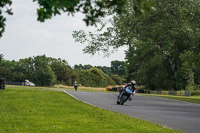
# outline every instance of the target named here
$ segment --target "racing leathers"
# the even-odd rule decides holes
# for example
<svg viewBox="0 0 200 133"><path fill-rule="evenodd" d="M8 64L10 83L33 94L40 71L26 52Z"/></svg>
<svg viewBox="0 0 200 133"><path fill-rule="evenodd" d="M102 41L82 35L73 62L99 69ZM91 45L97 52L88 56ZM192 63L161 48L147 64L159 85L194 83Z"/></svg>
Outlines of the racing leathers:
<svg viewBox="0 0 200 133"><path fill-rule="evenodd" d="M134 85L126 85L123 90L119 95L119 99L121 99L122 96L125 95L127 96L127 99L132 100L131 97L134 93L135 93L136 89Z"/></svg>

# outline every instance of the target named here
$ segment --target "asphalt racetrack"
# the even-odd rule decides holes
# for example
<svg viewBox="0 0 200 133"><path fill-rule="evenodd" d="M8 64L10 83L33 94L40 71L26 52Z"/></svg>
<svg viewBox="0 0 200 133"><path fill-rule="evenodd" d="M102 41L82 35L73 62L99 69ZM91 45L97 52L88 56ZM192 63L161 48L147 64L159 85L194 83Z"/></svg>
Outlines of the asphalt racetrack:
<svg viewBox="0 0 200 133"><path fill-rule="evenodd" d="M79 100L93 105L98 107L117 112L125 114L127 114L134 117L139 118L157 123L163 126L164 126L182 131L186 133L200 133L200 106L199 104L195 104L179 101L162 98L157 97L149 96L134 95L132 101L128 101L123 104L125 105L117 105L116 103L117 97L117 93L94 92L69 91L65 91L68 93L75 97L75 98Z"/></svg>

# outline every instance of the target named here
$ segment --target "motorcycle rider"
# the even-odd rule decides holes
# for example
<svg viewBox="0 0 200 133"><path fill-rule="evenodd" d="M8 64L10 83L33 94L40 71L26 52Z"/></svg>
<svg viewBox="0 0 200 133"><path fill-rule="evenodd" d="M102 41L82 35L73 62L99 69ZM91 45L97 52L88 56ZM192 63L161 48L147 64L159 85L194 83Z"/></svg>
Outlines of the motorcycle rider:
<svg viewBox="0 0 200 133"><path fill-rule="evenodd" d="M124 88L119 95L119 99L117 100L120 100L123 95L126 95L127 97L127 99L132 100L131 97L135 92L136 91L135 84L136 86L136 81L134 80L132 80L131 83L126 84Z"/></svg>
<svg viewBox="0 0 200 133"><path fill-rule="evenodd" d="M76 81L75 80L74 87L75 91L77 91L78 87L78 85Z"/></svg>

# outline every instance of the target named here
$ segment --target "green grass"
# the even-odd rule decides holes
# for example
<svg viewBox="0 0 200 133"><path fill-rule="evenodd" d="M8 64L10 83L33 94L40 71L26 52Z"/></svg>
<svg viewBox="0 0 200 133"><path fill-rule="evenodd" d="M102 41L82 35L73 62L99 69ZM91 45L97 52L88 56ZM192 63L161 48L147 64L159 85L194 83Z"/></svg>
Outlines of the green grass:
<svg viewBox="0 0 200 133"><path fill-rule="evenodd" d="M58 89L67 90L74 90L73 86L72 88L60 87L44 87L36 86L34 87L30 86L26 86L12 85L6 85L6 88L18 88L33 89L51 89L49 90L53 89L52 90ZM113 93L115 91L108 91L104 90L92 89L88 87L89 88L85 87L87 88L80 88L82 89L78 88L78 91L82 91L97 92L109 92Z"/></svg>
<svg viewBox="0 0 200 133"><path fill-rule="evenodd" d="M200 104L200 96L192 96L188 97L182 96L167 96L163 95L159 97L161 97L171 99L183 101L188 102Z"/></svg>
<svg viewBox="0 0 200 133"><path fill-rule="evenodd" d="M200 104L200 96L192 96L188 97L184 96L180 96L166 95L152 94L138 94L140 95L155 96L166 98L171 99L183 101L188 102Z"/></svg>
<svg viewBox="0 0 200 133"><path fill-rule="evenodd" d="M126 115L121 114L97 108L86 104L76 100L66 94L62 92L56 91L38 89L14 88L7 88L4 90L0 90L0 133L89 133L129 133L178 133L179 131L168 129L156 124L142 120L133 118Z"/></svg>

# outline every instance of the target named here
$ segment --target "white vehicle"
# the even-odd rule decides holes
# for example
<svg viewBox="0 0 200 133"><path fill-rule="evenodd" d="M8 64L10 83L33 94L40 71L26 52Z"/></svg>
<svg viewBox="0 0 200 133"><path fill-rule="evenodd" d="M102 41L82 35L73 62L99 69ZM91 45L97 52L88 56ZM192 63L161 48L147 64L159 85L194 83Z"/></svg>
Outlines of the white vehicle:
<svg viewBox="0 0 200 133"><path fill-rule="evenodd" d="M25 86L34 86L36 85L28 80L25 80Z"/></svg>
<svg viewBox="0 0 200 133"><path fill-rule="evenodd" d="M29 86L35 86L35 84L31 82L29 82Z"/></svg>

